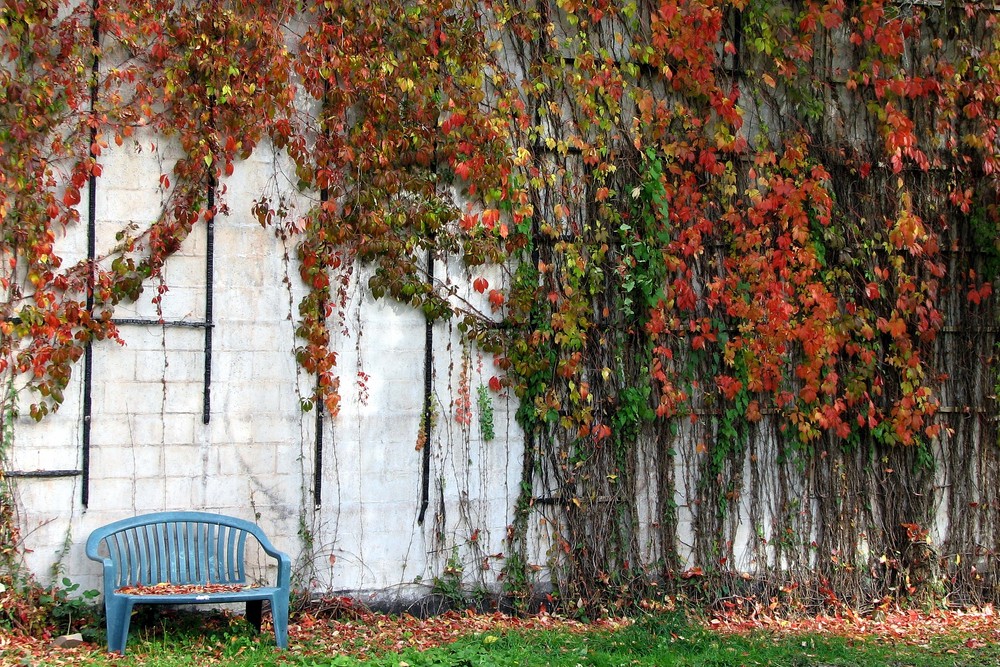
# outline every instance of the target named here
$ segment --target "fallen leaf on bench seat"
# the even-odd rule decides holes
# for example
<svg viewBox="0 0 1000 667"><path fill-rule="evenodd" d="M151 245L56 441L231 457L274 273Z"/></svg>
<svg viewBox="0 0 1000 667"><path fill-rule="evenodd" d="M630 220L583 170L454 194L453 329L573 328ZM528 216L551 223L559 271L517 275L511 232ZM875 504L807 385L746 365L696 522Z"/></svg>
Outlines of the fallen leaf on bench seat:
<svg viewBox="0 0 1000 667"><path fill-rule="evenodd" d="M154 585L145 585L127 586L117 589L115 593L133 595L150 595L205 594L216 593L239 592L253 588L252 586L240 584L174 584L162 582Z"/></svg>

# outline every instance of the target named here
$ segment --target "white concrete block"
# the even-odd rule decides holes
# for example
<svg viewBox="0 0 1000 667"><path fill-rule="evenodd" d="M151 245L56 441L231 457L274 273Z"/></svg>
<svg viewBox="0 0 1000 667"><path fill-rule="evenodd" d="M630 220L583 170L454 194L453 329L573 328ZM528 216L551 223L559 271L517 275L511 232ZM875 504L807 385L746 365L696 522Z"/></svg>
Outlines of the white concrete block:
<svg viewBox="0 0 1000 667"><path fill-rule="evenodd" d="M168 495L165 477L159 476L157 477L144 477L136 480L136 492L133 507L136 513L143 513L161 511L174 508L175 499Z"/></svg>
<svg viewBox="0 0 1000 667"><path fill-rule="evenodd" d="M132 479L115 479L102 478L91 480L88 509L101 510L112 512L122 512L126 515L135 514L136 484Z"/></svg>
<svg viewBox="0 0 1000 667"><path fill-rule="evenodd" d="M164 411L171 415L201 415L203 411L204 399L204 390L203 375L201 377L187 381L167 381L164 385Z"/></svg>
<svg viewBox="0 0 1000 667"><path fill-rule="evenodd" d="M165 426L162 441L165 446L179 445L183 448L195 444L198 439L198 434L203 427L202 416L199 411L198 413L171 414L169 421Z"/></svg>
<svg viewBox="0 0 1000 667"><path fill-rule="evenodd" d="M166 447L158 443L151 443L147 444L137 444L123 451L123 455L119 462L126 472L131 472L136 479L155 479L166 475L168 471L165 462Z"/></svg>

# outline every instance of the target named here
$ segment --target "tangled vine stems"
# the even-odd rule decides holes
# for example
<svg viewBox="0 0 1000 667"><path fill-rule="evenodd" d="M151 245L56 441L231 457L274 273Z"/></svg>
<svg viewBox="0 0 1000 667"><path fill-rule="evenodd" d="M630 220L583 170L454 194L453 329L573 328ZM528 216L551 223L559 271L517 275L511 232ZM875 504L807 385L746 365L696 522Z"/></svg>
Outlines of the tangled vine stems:
<svg viewBox="0 0 1000 667"><path fill-rule="evenodd" d="M0 537L3 545L0 549L0 576L8 576L17 571L19 554L20 530L16 520L14 496L9 479L4 474L14 442L14 430L13 425L16 414L16 396L13 389L13 384L8 380L0 400Z"/></svg>
<svg viewBox="0 0 1000 667"><path fill-rule="evenodd" d="M600 0L254 3L104 2L95 11L37 0L4 5L2 88L7 99L0 139L4 264L3 362L41 394L36 417L58 404L73 362L89 339L115 335L110 316L119 301L135 298L199 221L215 214L204 196L265 138L291 157L300 189L317 196L312 210L294 220L262 198L253 214L299 239L300 272L309 292L300 305L298 362L320 379L314 399L337 411L337 373L328 318L345 296L336 272L360 260L374 267L369 289L422 309L429 318L459 317L467 334L495 355L502 380L521 400L518 416L527 436L522 494L510 531L511 578L526 582L529 517L544 515L558 592L592 611L681 566L705 576L795 562L828 583L853 587L859 600L895 591L918 562L907 525L927 525L932 512L928 448L951 442L938 414L945 313L989 313L994 303L979 259L956 248L970 224L992 241L996 235L1000 62L996 14L976 4L947 0L938 6L871 0L637 0L617 3ZM134 139L141 126L176 140L184 155L161 180L168 206L146 229L122 230L121 243L93 264L64 268L52 247L61 226L77 222L81 187L100 172L101 150ZM470 268L497 262L510 272L504 286L470 274L470 294L483 294L481 308L428 274L427 262L459 255ZM682 509L697 536L691 548L673 531L640 544L641 494L654 494L652 522L677 526ZM955 521L951 544L972 544L996 515L977 523ZM738 551L741 494L747 493L756 539ZM99 55L102 63L96 107L87 109L90 64ZM315 113L296 108L296 92L311 98ZM88 36L95 20L103 37L95 51Z"/></svg>
<svg viewBox="0 0 1000 667"><path fill-rule="evenodd" d="M638 403L643 423L657 406L658 429L676 429L678 414L724 415L690 454L716 462L701 470L701 482L717 488L724 514L742 494L743 438L776 419L800 481L785 484L761 533L763 547L750 549L761 563L774 562L774 550L809 548L812 522L785 521L795 485L808 492L816 481L802 460L826 462L832 441L845 443L833 467L866 478L871 459L851 457L857 446L888 463L897 457L897 445L916 445L919 451L940 434L930 351L944 322L939 302L945 270L938 239L973 192L921 174L944 167L951 179L971 167L993 174L994 148L973 137L996 135L991 115L962 99L971 92L958 78L942 81L941 72L969 71L964 38L945 50L943 28L975 14L961 6L903 10L868 1L848 12L843 3L675 3L625 4L558 2L521 5L490 4L502 19L516 71L526 74L511 106L526 109L512 125L515 165L511 178L532 211L529 270L512 288L508 316L520 338L509 345L510 378L522 399L521 420L536 451L520 507L525 513L536 494L553 499L565 510L554 522L553 547L565 553L567 595L598 605L610 583L630 578L633 559L635 457L642 440L620 418L622 406ZM650 229L671 234L668 242L646 236L668 269L662 295L624 336L610 337L607 314L632 314L628 241L609 235L629 213L621 203L635 187L635 148L646 145L664 158L670 217ZM917 501L928 478L916 471L897 498L867 510L869 520L886 534L874 549L901 555L909 535L895 526L929 521L929 505ZM692 558L699 571L724 569L734 559L733 540L706 508L693 510L699 541ZM843 543L844 516L822 518L823 547ZM625 360L644 360L651 347L656 358L634 376ZM975 25L977 39L996 30L993 18ZM821 556L816 563L823 574L843 575ZM990 291L980 282L970 296L979 303ZM833 193L853 190L862 196L837 202ZM651 386L661 388L659 400L643 404ZM622 373L618 387L607 383L612 367ZM617 496L603 481L615 480L625 492ZM908 470L915 464L908 453L898 458ZM671 544L659 545L668 562Z"/></svg>

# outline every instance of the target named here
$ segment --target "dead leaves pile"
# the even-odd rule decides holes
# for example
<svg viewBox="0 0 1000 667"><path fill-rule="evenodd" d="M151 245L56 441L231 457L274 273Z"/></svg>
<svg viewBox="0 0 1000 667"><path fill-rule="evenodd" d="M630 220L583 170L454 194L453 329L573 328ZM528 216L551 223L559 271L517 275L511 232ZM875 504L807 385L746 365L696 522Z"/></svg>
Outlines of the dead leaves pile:
<svg viewBox="0 0 1000 667"><path fill-rule="evenodd" d="M513 617L499 613L481 614L467 612L449 612L427 618L417 618L406 615L396 617L366 612L357 620L347 622L318 618L308 613L303 614L289 627L290 641L294 644L297 640L309 649L345 654L361 659L387 652L398 652L408 648L425 650L453 642L464 636L522 630L559 629L575 632L616 629L631 623L626 619L607 619L588 624L547 614L522 617Z"/></svg>
<svg viewBox="0 0 1000 667"><path fill-rule="evenodd" d="M253 587L240 584L201 584L195 585L159 583L152 585L139 585L122 587L116 590L116 593L132 595L179 595L225 593L241 592Z"/></svg>
<svg viewBox="0 0 1000 667"><path fill-rule="evenodd" d="M724 614L712 618L708 624L711 629L725 633L744 633L760 631L782 634L830 634L855 639L875 639L919 646L924 645L933 637L957 634L970 637L964 644L969 648L977 648L984 644L1000 642L1000 615L990 605L981 608L960 610L899 610L878 612L870 616L858 615L847 609L838 614L791 619L774 616L742 616L738 614Z"/></svg>

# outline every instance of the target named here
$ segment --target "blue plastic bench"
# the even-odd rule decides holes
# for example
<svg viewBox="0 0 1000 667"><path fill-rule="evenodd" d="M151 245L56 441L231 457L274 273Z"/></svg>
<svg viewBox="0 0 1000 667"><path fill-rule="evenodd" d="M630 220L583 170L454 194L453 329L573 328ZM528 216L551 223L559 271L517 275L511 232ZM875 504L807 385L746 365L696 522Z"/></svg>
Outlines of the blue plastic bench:
<svg viewBox="0 0 1000 667"><path fill-rule="evenodd" d="M108 651L124 654L133 604L214 604L246 602L247 619L260 631L263 600L270 600L276 644L281 648L287 648L287 628L290 588L291 558L275 548L257 525L245 520L218 514L199 512L163 512L138 516L115 522L95 530L88 539L86 549L88 557L103 564L104 603L106 608ZM254 536L264 552L278 561L277 586L247 586L245 557L248 536ZM163 584L176 588L192 587L192 592L121 591L130 587L153 587ZM223 592L198 591L197 587L210 587L227 587ZM99 554L103 542L107 555Z"/></svg>

